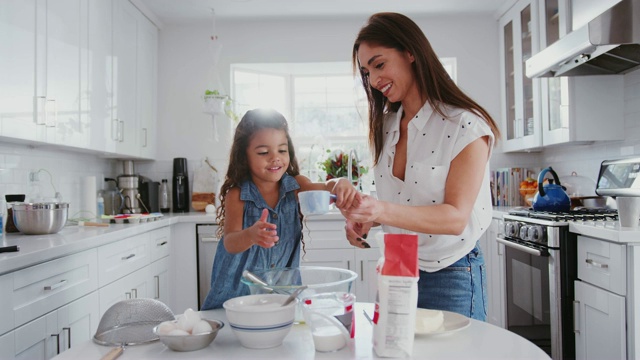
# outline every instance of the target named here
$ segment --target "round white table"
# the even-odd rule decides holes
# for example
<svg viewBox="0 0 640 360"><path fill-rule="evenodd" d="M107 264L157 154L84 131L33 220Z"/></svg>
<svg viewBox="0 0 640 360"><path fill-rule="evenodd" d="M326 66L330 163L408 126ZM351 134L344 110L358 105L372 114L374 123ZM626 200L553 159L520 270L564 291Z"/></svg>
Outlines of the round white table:
<svg viewBox="0 0 640 360"><path fill-rule="evenodd" d="M153 359L246 359L364 359L377 358L372 346L372 326L364 315L363 310L372 316L373 312L373 303L357 303L355 307L356 315L356 337L348 346L337 352L327 353L315 352L310 329L304 324L294 325L291 331L284 340L283 344L274 348L257 350L242 347L230 328L223 309L200 312L203 318L222 320L225 324L213 342L206 348L191 352L174 352L159 342L143 345L127 347L119 359L134 359L138 360ZM481 321L471 320L470 326L455 332L437 335L416 335L412 358L422 359L549 359L548 355L532 343L518 335L496 326ZM77 345L59 355L54 359L99 359L111 349L88 341Z"/></svg>

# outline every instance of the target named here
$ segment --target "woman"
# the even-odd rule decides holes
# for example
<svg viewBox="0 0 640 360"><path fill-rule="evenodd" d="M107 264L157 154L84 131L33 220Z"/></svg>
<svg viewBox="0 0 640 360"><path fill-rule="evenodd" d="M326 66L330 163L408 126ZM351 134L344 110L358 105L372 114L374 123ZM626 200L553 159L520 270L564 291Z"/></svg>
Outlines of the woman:
<svg viewBox="0 0 640 360"><path fill-rule="evenodd" d="M484 259L476 242L491 223L492 207L489 180L489 160L495 139L499 138L499 130L488 112L466 95L453 83L420 28L406 16L394 13L373 14L361 29L354 44L352 57L354 70L358 69L368 97L369 119L369 142L373 153L375 183L379 200L369 196L361 197L354 207L341 211L347 219L346 230L348 241L356 247L366 247L364 239L372 225L381 224L386 233L417 233L419 237L419 257L420 273L418 307L453 311L480 320L486 320Z"/></svg>

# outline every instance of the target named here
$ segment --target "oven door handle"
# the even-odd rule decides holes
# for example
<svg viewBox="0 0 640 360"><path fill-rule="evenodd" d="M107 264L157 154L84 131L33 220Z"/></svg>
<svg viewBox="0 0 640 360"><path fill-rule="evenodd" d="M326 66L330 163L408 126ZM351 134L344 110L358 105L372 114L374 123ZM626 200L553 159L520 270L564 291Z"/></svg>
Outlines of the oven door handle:
<svg viewBox="0 0 640 360"><path fill-rule="evenodd" d="M503 238L498 237L496 238L497 242L504 244L506 246L525 252L532 255L540 257L544 257L549 256L548 252L544 250L531 248L508 240Z"/></svg>

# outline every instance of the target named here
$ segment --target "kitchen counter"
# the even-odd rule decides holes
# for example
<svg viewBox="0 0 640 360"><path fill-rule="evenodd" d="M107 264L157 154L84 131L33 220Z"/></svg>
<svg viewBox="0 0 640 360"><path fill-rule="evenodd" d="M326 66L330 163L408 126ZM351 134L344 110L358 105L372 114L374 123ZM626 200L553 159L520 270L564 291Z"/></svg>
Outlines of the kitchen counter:
<svg viewBox="0 0 640 360"><path fill-rule="evenodd" d="M20 233L3 233L1 246L19 245L21 251L0 254L0 274L21 269L26 267L99 246L127 237L133 236L159 228L179 223L215 223L215 216L202 213L187 213L183 214L172 214L166 215L156 221L136 224L111 224L107 227L98 227L67 225L59 233L47 235L24 235Z"/></svg>
<svg viewBox="0 0 640 360"><path fill-rule="evenodd" d="M620 228L618 221L574 221L569 224L569 230L573 233L605 240L618 243L627 243L631 245L636 245L640 244L640 229Z"/></svg>
<svg viewBox="0 0 640 360"><path fill-rule="evenodd" d="M376 358L371 341L373 328L363 315L365 309L369 314L373 314L373 303L356 303L356 336L354 341L340 351L329 353L316 352L313 346L313 341L308 327L303 324L294 325L291 331L284 340L283 344L275 348L255 350L242 347L230 328L223 309L212 310L201 312L203 318L222 320L225 324L215 339L207 348L190 352L174 352L159 342L143 345L127 347L120 359L209 359L213 357L228 359L339 359L361 359ZM529 341L511 332L485 322L472 320L469 327L452 333L436 335L416 335L414 343L413 358L438 359L459 359L463 358L486 359L549 359L546 353ZM99 359L112 348L94 344L91 340L77 345L57 356L55 360L74 359Z"/></svg>

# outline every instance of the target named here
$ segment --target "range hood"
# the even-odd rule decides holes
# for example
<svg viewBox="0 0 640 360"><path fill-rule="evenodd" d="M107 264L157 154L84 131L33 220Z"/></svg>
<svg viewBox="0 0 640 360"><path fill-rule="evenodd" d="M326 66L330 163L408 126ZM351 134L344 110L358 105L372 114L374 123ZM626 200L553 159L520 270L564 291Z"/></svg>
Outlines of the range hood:
<svg viewBox="0 0 640 360"><path fill-rule="evenodd" d="M623 0L612 7L585 25L561 38L526 61L526 76L530 78L539 77L571 76L622 74L640 67L640 0Z"/></svg>

